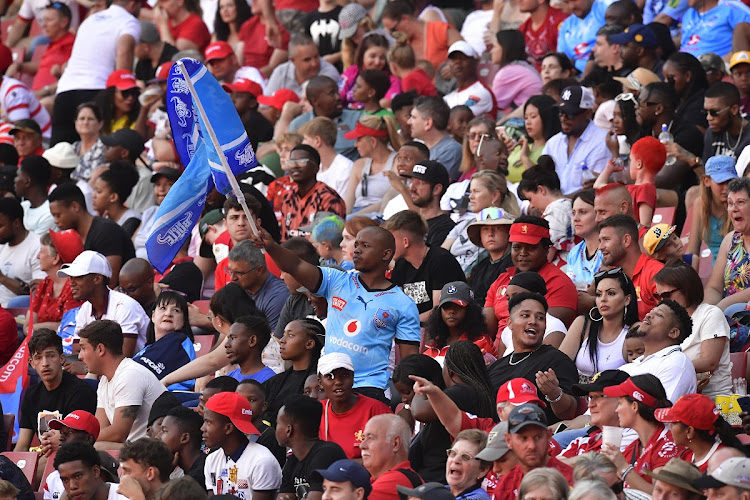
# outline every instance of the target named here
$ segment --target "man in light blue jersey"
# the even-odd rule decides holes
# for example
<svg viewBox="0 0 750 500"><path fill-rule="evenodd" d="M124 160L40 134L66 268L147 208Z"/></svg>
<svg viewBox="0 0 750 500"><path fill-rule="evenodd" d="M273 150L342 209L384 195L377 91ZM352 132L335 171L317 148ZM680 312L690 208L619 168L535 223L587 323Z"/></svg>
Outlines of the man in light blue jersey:
<svg viewBox="0 0 750 500"><path fill-rule="evenodd" d="M598 30L605 25L605 13L612 0L566 0L573 14L563 21L558 30L558 40L557 49L569 57L578 71L583 72L590 57L591 51L595 44Z"/></svg>
<svg viewBox="0 0 750 500"><path fill-rule="evenodd" d="M688 0L689 9L685 12L682 21L682 31L680 51L689 53L696 57L708 52L715 53L723 57L732 52L750 49L750 8L736 0Z"/></svg>
<svg viewBox="0 0 750 500"><path fill-rule="evenodd" d="M385 273L395 251L395 240L390 232L379 227L368 227L358 233L354 244L353 259L355 270L349 273L330 268L320 268L302 260L294 253L278 245L264 229L259 236L253 236L252 240L258 246L265 249L282 271L289 274L303 286L328 300L328 315L326 333L326 353L340 352L349 355L355 368L354 387L360 394L385 401L384 390L388 383L389 354L394 341L397 345L402 359L406 356L418 353L420 338L419 314L416 305L402 290L385 278Z"/></svg>

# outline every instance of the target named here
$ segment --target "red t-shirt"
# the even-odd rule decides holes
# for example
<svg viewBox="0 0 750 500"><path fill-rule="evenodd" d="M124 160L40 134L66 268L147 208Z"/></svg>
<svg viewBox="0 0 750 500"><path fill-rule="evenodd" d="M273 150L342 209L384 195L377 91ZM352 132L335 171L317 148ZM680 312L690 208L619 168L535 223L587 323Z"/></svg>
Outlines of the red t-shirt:
<svg viewBox="0 0 750 500"><path fill-rule="evenodd" d="M577 291L571 279L556 266L550 263L546 263L539 269L538 274L545 279L547 290L546 298L549 307L562 307L577 311ZM498 321L498 333L505 328L509 314L506 296L506 290L511 278L517 273L517 268L513 266L499 276L491 286L486 296L485 307L493 307Z"/></svg>
<svg viewBox="0 0 750 500"><path fill-rule="evenodd" d="M175 26L169 20L169 30L171 35L175 42L181 38L188 40L198 45L200 51L203 52L210 42L211 36L207 27L200 16L192 12L185 20Z"/></svg>
<svg viewBox="0 0 750 500"><path fill-rule="evenodd" d="M399 495L396 488L399 484L410 489L414 487L411 482L404 473L396 469L406 469L411 470L414 474L418 475L411 467L410 463L408 460L399 464L372 481L372 490L368 496L368 500L399 500Z"/></svg>
<svg viewBox="0 0 750 500"><path fill-rule="evenodd" d="M714 453L719 450L726 447L725 445L719 442L717 447L711 449L709 452L699 463L694 462L694 455L692 450L688 449L681 454L679 458L693 464L701 470L704 474L707 473L708 465L709 460Z"/></svg>
<svg viewBox="0 0 750 500"><path fill-rule="evenodd" d="M529 18L520 25L518 29L524 34L526 45L526 52L539 72L541 69L541 64L542 60L547 53L557 51L558 30L559 26L569 15L560 10L553 7L549 7L547 15L543 23L537 30L533 30L531 17Z"/></svg>
<svg viewBox="0 0 750 500"><path fill-rule="evenodd" d="M269 62L274 50L266 41L266 29L265 25L261 23L261 16L253 16L246 21L241 25L238 35L240 40L244 41L243 52L243 66L248 66L259 68L266 66ZM282 50L287 50L290 37L289 33L279 24L280 33L281 32Z"/></svg>
<svg viewBox="0 0 750 500"><path fill-rule="evenodd" d="M274 2L274 7L276 12L283 10L290 9L302 11L308 13L318 9L319 4L318 0L278 0Z"/></svg>
<svg viewBox="0 0 750 500"><path fill-rule="evenodd" d="M281 211L281 240L285 241L292 237L301 236L305 237L309 235L298 228L311 223L315 215L319 212L330 212L338 215L342 218L346 218L346 206L344 201L334 189L322 182L317 181L311 190L303 197L299 196L296 183L283 193Z"/></svg>
<svg viewBox="0 0 750 500"><path fill-rule="evenodd" d="M0 308L0 365L5 365L15 352L18 345L18 331L15 319L10 313L1 307Z"/></svg>
<svg viewBox="0 0 750 500"><path fill-rule="evenodd" d="M653 277L664 267L664 264L642 253L637 263L635 269L632 279L638 299L638 309L639 319L642 320L647 313L656 306L658 302L654 295L656 293L655 284Z"/></svg>
<svg viewBox="0 0 750 500"><path fill-rule="evenodd" d="M70 57L75 39L75 35L67 31L63 36L56 40L50 42L39 63L38 70L32 82L32 90L38 90L47 85L51 85L57 83L57 78L51 74L51 68L55 65L62 65L67 62Z"/></svg>
<svg viewBox="0 0 750 500"><path fill-rule="evenodd" d="M285 175L274 180L269 184L267 194L266 196L269 202L271 203L280 223L280 214L284 192L288 190L295 184L289 175Z"/></svg>
<svg viewBox="0 0 750 500"><path fill-rule="evenodd" d="M578 456L588 452L600 452L602 444L602 433L600 429L594 428L595 430L589 434L580 437L572 441L562 453L563 457L570 458Z"/></svg>
<svg viewBox="0 0 750 500"><path fill-rule="evenodd" d="M437 96L437 91L432 81L422 68L418 67L402 78L401 83L402 92L407 92L413 90L420 96Z"/></svg>
<svg viewBox="0 0 750 500"><path fill-rule="evenodd" d="M661 467L665 466L668 461L673 458L679 457L685 448L675 444L670 431L660 424L656 431L653 433L642 452L640 452L640 441L637 439L625 448L623 454L626 460L634 466L634 471L649 483L652 483L652 478L644 473L645 470L653 471ZM628 487L626 476L625 487Z"/></svg>
<svg viewBox="0 0 750 500"><path fill-rule="evenodd" d="M475 340L474 344L478 346L481 350L483 355L488 353L496 357L496 351L492 340L487 335L483 335ZM424 354L433 358L440 357L444 357L449 349L450 345L440 348L428 346L423 354ZM458 341L464 340L468 340L466 334L464 334L459 337Z"/></svg>
<svg viewBox="0 0 750 500"><path fill-rule="evenodd" d="M228 266L229 257L226 257L218 263L215 272L215 291L217 291L231 281L231 277L227 274L226 269ZM266 266L269 272L278 277L282 274L280 270L268 253L264 253L266 264Z"/></svg>
<svg viewBox="0 0 750 500"><path fill-rule="evenodd" d="M496 500L516 500L519 488L524 475L519 464L517 465L500 479L494 491L493 498ZM546 467L558 470L565 478L570 486L573 484L573 468L559 461L555 457L550 457Z"/></svg>
<svg viewBox="0 0 750 500"><path fill-rule="evenodd" d="M633 206L637 214L638 212L638 208L640 204L644 203L653 209L656 207L657 197L656 187L654 183L647 183L643 184L630 184L626 186L631 195L633 202Z"/></svg>
<svg viewBox="0 0 750 500"><path fill-rule="evenodd" d="M368 420L376 415L392 413L389 407L380 401L358 394L358 399L352 409L342 414L333 413L329 400L322 401L323 407L323 417L320 424L319 434L321 439L334 442L342 447L348 458L353 459L361 459L361 451L359 447L363 439L363 430Z"/></svg>
<svg viewBox="0 0 750 500"><path fill-rule="evenodd" d="M47 277L40 282L35 291L30 306L30 310L38 315L36 323L49 322L60 322L65 311L79 306L84 302L75 300L72 295L70 280L66 280L65 284L59 296L53 298L53 282L51 278Z"/></svg>

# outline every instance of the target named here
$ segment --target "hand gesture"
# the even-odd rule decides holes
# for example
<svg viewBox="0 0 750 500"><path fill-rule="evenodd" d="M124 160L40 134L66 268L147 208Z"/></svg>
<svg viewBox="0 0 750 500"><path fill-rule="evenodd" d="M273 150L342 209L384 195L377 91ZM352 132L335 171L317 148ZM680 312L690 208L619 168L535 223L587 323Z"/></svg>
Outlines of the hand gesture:
<svg viewBox="0 0 750 500"><path fill-rule="evenodd" d="M555 399L560 396L561 390L558 379L553 369L550 368L546 371L540 371L536 373L536 384L540 391L550 399Z"/></svg>
<svg viewBox="0 0 750 500"><path fill-rule="evenodd" d="M132 500L145 500L145 496L139 483L135 479L128 475L125 475L120 478L120 482L116 492Z"/></svg>
<svg viewBox="0 0 750 500"><path fill-rule="evenodd" d="M424 378L415 375L411 375L408 377L414 381L414 393L426 396L440 390L437 386L428 380Z"/></svg>
<svg viewBox="0 0 750 500"><path fill-rule="evenodd" d="M258 248L265 249L267 245L273 243L274 241L270 234L262 227L258 227L259 234L257 235L251 233L250 238L249 238Z"/></svg>
<svg viewBox="0 0 750 500"><path fill-rule="evenodd" d="M613 157L619 156L619 143L618 138L616 133L613 128L607 134L605 138L605 142L607 147L611 153Z"/></svg>

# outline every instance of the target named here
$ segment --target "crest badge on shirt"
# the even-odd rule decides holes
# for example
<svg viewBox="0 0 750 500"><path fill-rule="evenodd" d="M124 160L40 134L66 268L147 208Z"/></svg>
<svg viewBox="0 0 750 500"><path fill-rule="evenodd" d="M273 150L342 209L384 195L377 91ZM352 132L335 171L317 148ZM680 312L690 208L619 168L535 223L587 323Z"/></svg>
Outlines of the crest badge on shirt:
<svg viewBox="0 0 750 500"><path fill-rule="evenodd" d="M394 315L386 309L379 308L376 313L373 317L373 322L376 327L380 329L390 327L394 323L395 319Z"/></svg>

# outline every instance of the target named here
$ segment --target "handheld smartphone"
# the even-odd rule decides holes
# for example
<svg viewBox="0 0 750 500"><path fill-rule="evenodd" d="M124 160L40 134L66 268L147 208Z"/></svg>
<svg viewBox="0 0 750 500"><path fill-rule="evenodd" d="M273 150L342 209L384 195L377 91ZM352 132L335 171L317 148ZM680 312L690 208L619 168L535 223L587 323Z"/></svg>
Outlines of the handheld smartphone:
<svg viewBox="0 0 750 500"><path fill-rule="evenodd" d="M738 397L737 401L739 405L744 412L750 413L750 396L745 395L747 396Z"/></svg>

